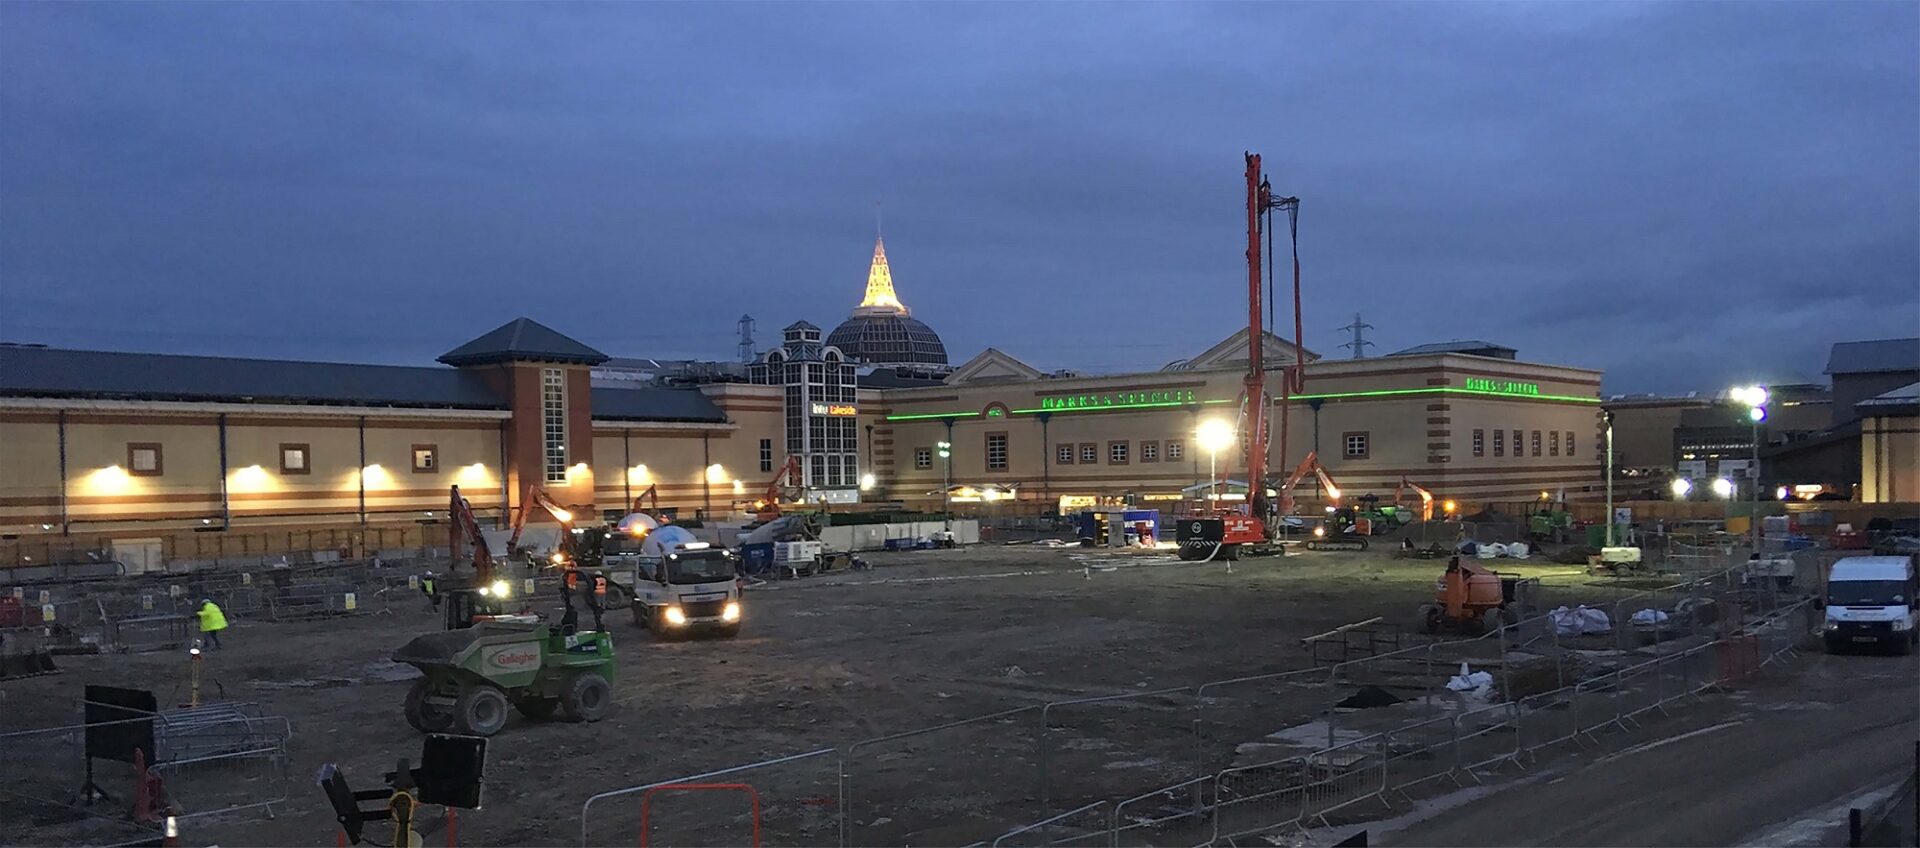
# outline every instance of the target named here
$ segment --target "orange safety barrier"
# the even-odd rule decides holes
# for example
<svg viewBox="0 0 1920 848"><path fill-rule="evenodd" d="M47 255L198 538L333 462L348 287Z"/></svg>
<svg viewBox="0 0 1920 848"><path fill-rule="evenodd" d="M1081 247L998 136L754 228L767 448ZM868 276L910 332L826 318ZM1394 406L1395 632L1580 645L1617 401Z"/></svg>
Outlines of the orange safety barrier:
<svg viewBox="0 0 1920 848"><path fill-rule="evenodd" d="M737 791L746 793L750 800L752 815L752 847L757 848L761 845L761 805L757 791L747 784L737 783L685 783L681 784L666 784L650 788L643 794L639 842L640 848L648 848L650 837L649 829L652 797L657 791Z"/></svg>

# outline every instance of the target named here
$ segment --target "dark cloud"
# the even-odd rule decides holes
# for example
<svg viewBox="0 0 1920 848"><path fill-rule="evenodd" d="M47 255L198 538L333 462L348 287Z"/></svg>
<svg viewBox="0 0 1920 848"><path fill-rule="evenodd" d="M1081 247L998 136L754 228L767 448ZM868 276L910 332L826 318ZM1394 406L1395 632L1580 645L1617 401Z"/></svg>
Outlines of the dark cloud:
<svg viewBox="0 0 1920 848"><path fill-rule="evenodd" d="M1607 369L1610 391L1710 389L1735 380L1817 378L1831 341L1920 332L1920 8L1912 4L1243 4L1239 5L93 4L0 4L0 337L90 347L419 362L521 313L619 354L728 356L734 318L749 311L770 331L798 317L831 326L859 298L878 200L902 297L964 357L991 343L1045 367L1115 370L1155 366L1201 350L1242 322L1241 150L1263 151L1277 189L1301 196L1308 346L1337 355L1341 325L1363 312L1383 350L1463 336L1504 341L1529 358Z"/></svg>

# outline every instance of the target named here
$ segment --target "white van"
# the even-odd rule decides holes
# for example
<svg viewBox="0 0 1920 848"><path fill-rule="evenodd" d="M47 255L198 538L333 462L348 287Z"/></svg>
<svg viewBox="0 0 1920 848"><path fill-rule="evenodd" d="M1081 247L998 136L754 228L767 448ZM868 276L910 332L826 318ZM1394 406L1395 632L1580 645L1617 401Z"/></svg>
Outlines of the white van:
<svg viewBox="0 0 1920 848"><path fill-rule="evenodd" d="M1905 556L1859 556L1840 559L1833 564L1828 576L1823 634L1827 650L1836 653L1853 647L1871 645L1889 645L1900 654L1910 653L1920 638L1920 609L1915 602L1917 585L1913 558Z"/></svg>

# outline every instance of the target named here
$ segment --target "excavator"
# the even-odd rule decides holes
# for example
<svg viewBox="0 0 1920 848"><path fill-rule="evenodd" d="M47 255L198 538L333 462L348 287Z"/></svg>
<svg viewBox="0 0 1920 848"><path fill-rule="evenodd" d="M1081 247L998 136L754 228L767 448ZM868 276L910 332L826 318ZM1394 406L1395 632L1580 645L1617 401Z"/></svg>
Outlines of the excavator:
<svg viewBox="0 0 1920 848"><path fill-rule="evenodd" d="M548 557L548 567L561 569L564 583L562 594L567 614L572 614L572 595L576 582L583 578L587 582L582 594L595 618L595 630L603 629L599 616L606 609L620 609L632 604L633 589L614 580L600 562L582 562L576 539L573 514L553 500L538 484L530 486L516 514L512 532L507 544L508 552L517 550L527 519L534 508L542 509L555 519L561 529L553 552Z"/></svg>
<svg viewBox="0 0 1920 848"><path fill-rule="evenodd" d="M1394 496L1394 505L1401 509L1411 509L1406 505L1405 490L1412 489L1421 500L1420 515L1422 521L1433 521L1436 496L1429 490L1403 476ZM1456 503L1451 500L1445 500L1441 505L1442 518L1450 519L1456 511Z"/></svg>
<svg viewBox="0 0 1920 848"><path fill-rule="evenodd" d="M1269 483L1267 464L1273 397L1267 393L1265 353L1266 333L1263 323L1263 265L1267 271L1266 289L1273 288L1272 263L1262 263L1271 248L1275 211L1286 213L1289 238L1293 240L1293 305L1296 355L1303 337L1297 233L1298 197L1275 197L1270 184L1263 176L1260 154L1245 153L1248 291L1248 365L1242 398L1246 428L1246 476L1249 498L1244 506L1228 508L1213 503L1204 515L1180 519L1175 526L1179 557L1185 560L1238 559L1243 548L1272 548L1281 513L1266 493ZM1304 389L1304 363L1297 354L1292 364L1275 369L1280 372L1280 456L1286 456L1288 403L1285 398ZM1261 236L1267 235L1267 247L1263 250Z"/></svg>
<svg viewBox="0 0 1920 848"><path fill-rule="evenodd" d="M803 488L803 473L799 456L789 454L768 484L762 496L750 504L759 522L766 523L782 516L780 505L783 500L790 503L801 499Z"/></svg>
<svg viewBox="0 0 1920 848"><path fill-rule="evenodd" d="M458 486L450 487L450 557L455 569L461 560L463 546L470 544L474 575L469 585L446 589L445 626L448 630L465 628L488 621L531 622L538 619L523 608L517 611L508 611L509 600L513 595L511 582L496 574L493 557L469 502L461 493Z"/></svg>

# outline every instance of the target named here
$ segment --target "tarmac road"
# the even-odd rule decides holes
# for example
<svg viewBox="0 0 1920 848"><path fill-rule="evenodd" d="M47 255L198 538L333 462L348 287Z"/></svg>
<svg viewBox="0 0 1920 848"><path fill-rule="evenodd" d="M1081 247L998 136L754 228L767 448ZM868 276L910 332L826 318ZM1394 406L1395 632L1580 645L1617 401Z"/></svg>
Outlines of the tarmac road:
<svg viewBox="0 0 1920 848"><path fill-rule="evenodd" d="M1438 846L1618 846L1845 845L1846 808L1852 800L1898 781L1913 765L1914 743L1920 736L1920 670L1913 657L1815 655L1801 658L1796 674L1783 675L1667 719L1650 722L1633 739L1561 759L1494 791L1468 791L1429 806L1430 815L1415 814L1375 826L1374 844Z"/></svg>

